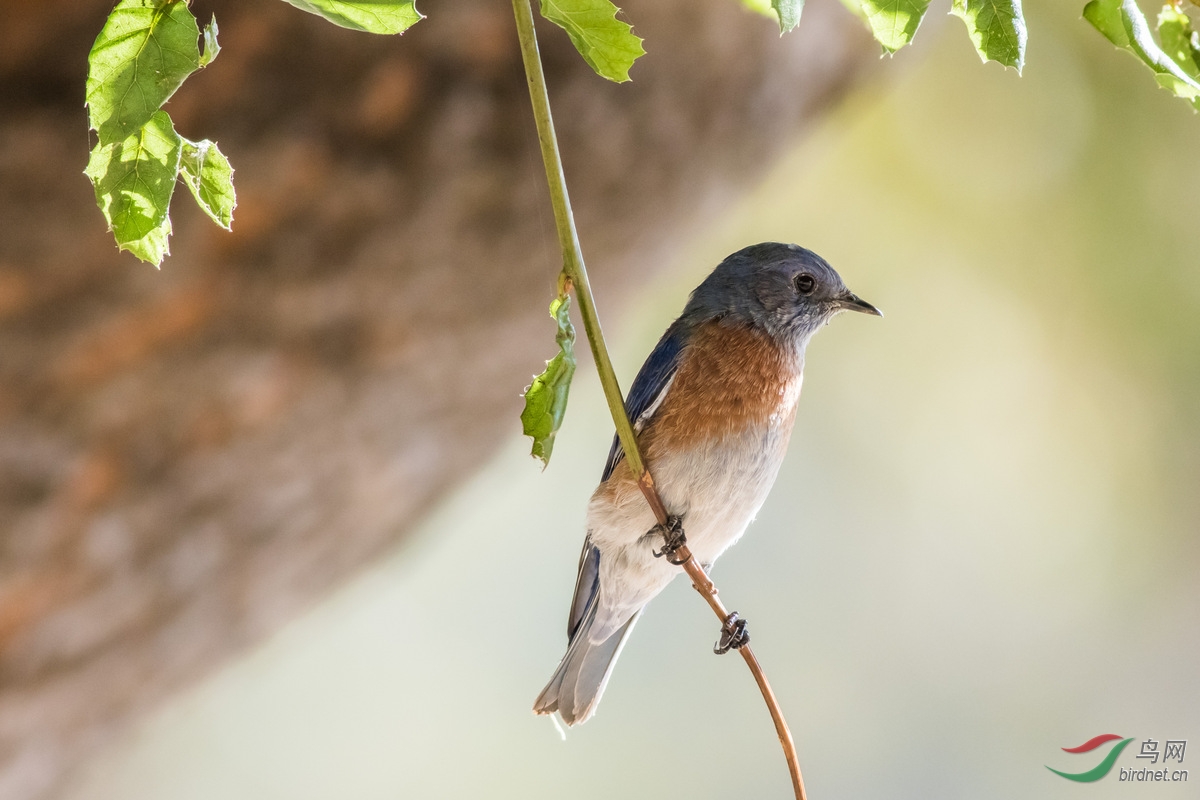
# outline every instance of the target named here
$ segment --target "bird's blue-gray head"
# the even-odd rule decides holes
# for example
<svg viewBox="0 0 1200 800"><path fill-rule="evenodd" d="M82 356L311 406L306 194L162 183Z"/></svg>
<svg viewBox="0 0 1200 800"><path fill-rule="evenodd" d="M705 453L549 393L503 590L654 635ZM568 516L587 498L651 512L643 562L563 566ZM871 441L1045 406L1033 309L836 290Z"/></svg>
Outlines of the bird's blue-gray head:
<svg viewBox="0 0 1200 800"><path fill-rule="evenodd" d="M779 338L791 338L801 345L817 330L839 312L849 310L882 316L881 312L849 291L836 271L823 259L811 251L796 245L770 242L749 246L727 257L694 291L681 319L695 325L707 320L720 319L729 324L753 326Z"/></svg>

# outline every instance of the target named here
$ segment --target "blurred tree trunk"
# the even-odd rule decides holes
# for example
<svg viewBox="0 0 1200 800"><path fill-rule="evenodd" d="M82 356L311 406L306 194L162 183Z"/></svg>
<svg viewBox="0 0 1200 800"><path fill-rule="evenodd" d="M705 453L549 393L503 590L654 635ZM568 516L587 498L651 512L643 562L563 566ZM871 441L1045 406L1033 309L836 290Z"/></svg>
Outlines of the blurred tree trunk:
<svg viewBox="0 0 1200 800"><path fill-rule="evenodd" d="M268 633L400 539L419 513L518 430L519 391L553 350L552 325L545 312L560 261L508 2L426 3L430 17L397 40L347 32L277 1L193 0L201 21L216 12L224 49L214 64L188 82L169 106L183 136L218 139L235 164L240 202L232 235L211 226L179 189L171 256L160 273L115 250L82 172L89 145L83 101L86 54L112 3L75 0L0 0L0 726L0 799L53 795L66 770L140 713ZM769 21L744 12L734 0L639 0L628 9L650 53L633 68L634 83L616 87L590 74L557 28L543 28L543 51L581 234L603 308L612 312L684 235L729 206L787 142L877 57L858 23L833 2L809 6L799 32L782 39Z"/></svg>

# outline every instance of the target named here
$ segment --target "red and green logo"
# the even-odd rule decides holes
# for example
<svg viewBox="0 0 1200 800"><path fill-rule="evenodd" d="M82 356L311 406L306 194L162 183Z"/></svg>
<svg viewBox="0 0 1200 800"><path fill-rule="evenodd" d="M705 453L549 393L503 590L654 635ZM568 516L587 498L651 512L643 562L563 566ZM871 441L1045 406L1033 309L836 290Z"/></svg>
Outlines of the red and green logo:
<svg viewBox="0 0 1200 800"><path fill-rule="evenodd" d="M1069 780L1080 782L1091 782L1098 781L1109 773L1121 752L1133 739L1113 734L1102 734L1091 739L1081 745L1071 748L1061 748L1066 752L1074 754L1089 753L1112 741L1121 740L1112 747L1102 761L1093 768L1084 772L1076 773L1063 772L1047 765L1047 769Z"/></svg>

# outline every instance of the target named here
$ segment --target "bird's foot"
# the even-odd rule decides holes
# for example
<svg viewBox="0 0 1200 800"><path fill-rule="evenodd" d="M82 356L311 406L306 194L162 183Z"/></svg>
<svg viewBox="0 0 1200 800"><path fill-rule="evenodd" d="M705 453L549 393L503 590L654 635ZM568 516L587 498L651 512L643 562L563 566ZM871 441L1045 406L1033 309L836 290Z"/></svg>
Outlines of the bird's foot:
<svg viewBox="0 0 1200 800"><path fill-rule="evenodd" d="M724 622L721 631L720 639L714 647L714 653L719 655L727 652L732 649L736 650L748 645L750 638L747 628L747 621L739 617L738 612L731 612Z"/></svg>
<svg viewBox="0 0 1200 800"><path fill-rule="evenodd" d="M677 554L679 549L685 545L686 541L681 518L677 516L670 516L665 526L661 524L656 526L651 532L663 536L664 543L660 551L652 551L653 557L658 558L665 557L671 565L682 565L687 559L680 559Z"/></svg>

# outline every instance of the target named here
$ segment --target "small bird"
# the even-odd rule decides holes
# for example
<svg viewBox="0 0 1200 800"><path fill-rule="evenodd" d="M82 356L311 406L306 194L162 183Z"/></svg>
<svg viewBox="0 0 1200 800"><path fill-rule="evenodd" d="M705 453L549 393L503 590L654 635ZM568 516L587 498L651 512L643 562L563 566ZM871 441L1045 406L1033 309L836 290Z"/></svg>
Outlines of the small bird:
<svg viewBox="0 0 1200 800"><path fill-rule="evenodd" d="M777 476L792 430L801 388L805 349L812 335L837 314L847 310L882 316L881 312L849 291L837 273L819 255L793 244L760 243L731 254L693 292L682 314L666 331L638 373L624 403L641 450L667 511L682 523L691 552L705 570L741 536L762 505ZM536 714L558 713L567 726L585 722L593 715L617 658L645 605L683 571L656 552L664 537L626 461L618 439L614 438L602 478L588 505L586 534L569 615L567 652L533 707Z"/></svg>

